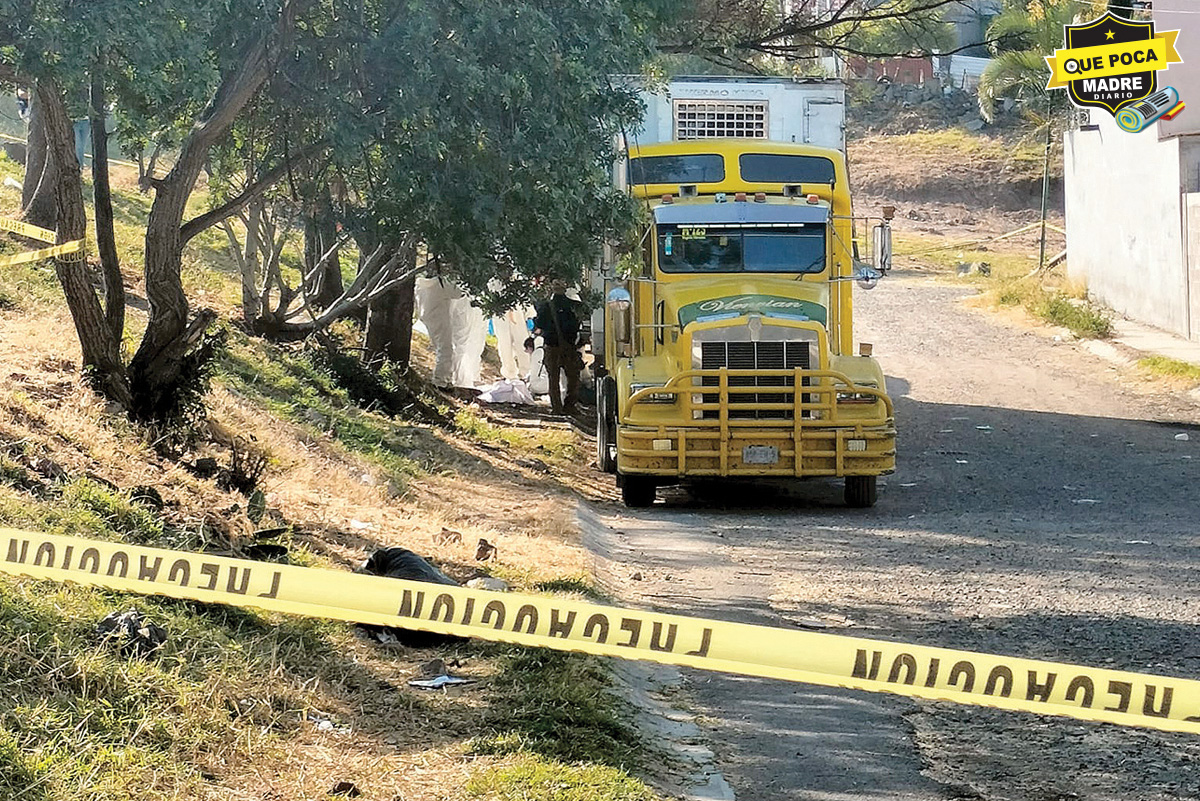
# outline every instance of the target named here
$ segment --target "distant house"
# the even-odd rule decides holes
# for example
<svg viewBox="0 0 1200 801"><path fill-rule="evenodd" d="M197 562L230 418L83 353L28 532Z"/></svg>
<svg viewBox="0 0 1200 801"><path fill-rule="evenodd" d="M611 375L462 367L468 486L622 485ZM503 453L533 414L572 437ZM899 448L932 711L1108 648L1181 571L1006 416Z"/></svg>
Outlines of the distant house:
<svg viewBox="0 0 1200 801"><path fill-rule="evenodd" d="M1119 129L1110 113L1099 109L1080 115L1087 122L1064 134L1065 199L1068 276L1086 283L1090 296L1126 316L1200 342L1200 31L1194 22L1195 0L1154 0L1155 30L1181 29L1176 45L1184 61L1158 73L1159 86L1174 86L1187 106L1173 121L1156 123L1136 135Z"/></svg>
<svg viewBox="0 0 1200 801"><path fill-rule="evenodd" d="M953 25L955 30L955 42L953 48L957 53L966 56L985 58L990 55L986 46L987 30L994 18L1000 14L1003 8L1002 0L960 0L947 5L944 18Z"/></svg>

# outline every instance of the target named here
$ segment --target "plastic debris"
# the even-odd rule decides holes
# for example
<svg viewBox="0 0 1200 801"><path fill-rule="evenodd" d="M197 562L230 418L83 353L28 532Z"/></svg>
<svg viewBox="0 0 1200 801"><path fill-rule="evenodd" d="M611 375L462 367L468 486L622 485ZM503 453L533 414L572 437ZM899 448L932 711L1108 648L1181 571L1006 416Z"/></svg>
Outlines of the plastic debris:
<svg viewBox="0 0 1200 801"><path fill-rule="evenodd" d="M467 582L466 586L470 588L496 592L507 592L509 587L508 583L500 579L485 576L472 579Z"/></svg>
<svg viewBox="0 0 1200 801"><path fill-rule="evenodd" d="M1180 433L1175 435L1174 439L1178 441L1189 441L1190 437L1187 433Z"/></svg>
<svg viewBox="0 0 1200 801"><path fill-rule="evenodd" d="M1074 499L1071 503L1078 504L1094 504L1102 502L1097 499L1088 498Z"/></svg>
<svg viewBox="0 0 1200 801"><path fill-rule="evenodd" d="M478 542L475 557L476 561L485 561L494 560L497 556L497 550L496 546L490 543L482 537Z"/></svg>
<svg viewBox="0 0 1200 801"><path fill-rule="evenodd" d="M434 534L434 542L440 545L447 545L453 543L461 543L463 538L461 532L443 527L439 534Z"/></svg>
<svg viewBox="0 0 1200 801"><path fill-rule="evenodd" d="M441 689L445 687L475 683L475 680L452 676L444 674L431 679L413 679L408 682L409 686L425 689Z"/></svg>

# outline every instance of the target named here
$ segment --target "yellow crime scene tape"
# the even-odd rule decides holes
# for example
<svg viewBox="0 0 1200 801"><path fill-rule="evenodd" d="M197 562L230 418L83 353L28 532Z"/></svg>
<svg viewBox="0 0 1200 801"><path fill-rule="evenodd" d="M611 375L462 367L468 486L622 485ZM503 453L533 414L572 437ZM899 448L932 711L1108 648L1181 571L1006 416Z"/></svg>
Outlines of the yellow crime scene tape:
<svg viewBox="0 0 1200 801"><path fill-rule="evenodd" d="M52 247L21 253L14 256L0 257L0 267L43 260L61 255L65 255L83 252L84 243L81 239Z"/></svg>
<svg viewBox="0 0 1200 801"><path fill-rule="evenodd" d="M0 218L0 230L5 230L13 232L29 238L48 243L53 243L57 240L57 235L54 231L20 221L4 218Z"/></svg>
<svg viewBox="0 0 1200 801"><path fill-rule="evenodd" d="M269 611L388 626L807 683L1173 731L1200 733L1200 681L860 638L641 611L553 597L501 593L322 569L277 564L0 528L0 573L130 592L226 604Z"/></svg>
<svg viewBox="0 0 1200 801"><path fill-rule="evenodd" d="M38 261L68 254L84 253L84 240L76 240L71 242L17 254L13 256L0 256L0 267ZM53 244L57 238L56 232L20 221L0 217L0 230L6 230L25 237Z"/></svg>

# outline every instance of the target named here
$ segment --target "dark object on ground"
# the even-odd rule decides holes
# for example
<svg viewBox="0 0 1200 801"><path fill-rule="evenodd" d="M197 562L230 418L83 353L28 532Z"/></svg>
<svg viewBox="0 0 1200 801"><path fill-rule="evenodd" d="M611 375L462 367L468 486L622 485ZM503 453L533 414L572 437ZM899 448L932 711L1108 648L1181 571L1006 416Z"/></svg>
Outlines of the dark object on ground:
<svg viewBox="0 0 1200 801"><path fill-rule="evenodd" d="M192 473L200 478L210 478L216 475L220 468L216 459L212 457L203 457L196 460L189 468Z"/></svg>
<svg viewBox="0 0 1200 801"><path fill-rule="evenodd" d="M253 560L268 561L276 560L285 558L288 554L288 548L283 545L275 543L254 543L242 549L245 557Z"/></svg>
<svg viewBox="0 0 1200 801"><path fill-rule="evenodd" d="M97 624L96 632L104 642L116 645L124 656L147 656L165 644L168 634L166 629L145 619L137 610L131 609L126 611L110 613Z"/></svg>
<svg viewBox="0 0 1200 801"><path fill-rule="evenodd" d="M338 781L329 792L330 795L344 796L350 798L356 798L363 795L354 783L346 781Z"/></svg>
<svg viewBox="0 0 1200 801"><path fill-rule="evenodd" d="M476 561L489 561L494 559L497 555L497 550L496 546L490 543L485 539L481 538L478 543L475 557Z"/></svg>
<svg viewBox="0 0 1200 801"><path fill-rule="evenodd" d="M130 496L131 502L139 504L158 511L162 511L165 506L165 502L160 493L155 487L147 485L139 485L132 490Z"/></svg>
<svg viewBox="0 0 1200 801"><path fill-rule="evenodd" d="M402 547L394 547L375 551L358 572L374 575L453 586L459 586L457 582L443 573L416 553ZM397 642L408 647L427 647L464 642L463 638L415 630L363 624L358 627L375 641L383 643Z"/></svg>

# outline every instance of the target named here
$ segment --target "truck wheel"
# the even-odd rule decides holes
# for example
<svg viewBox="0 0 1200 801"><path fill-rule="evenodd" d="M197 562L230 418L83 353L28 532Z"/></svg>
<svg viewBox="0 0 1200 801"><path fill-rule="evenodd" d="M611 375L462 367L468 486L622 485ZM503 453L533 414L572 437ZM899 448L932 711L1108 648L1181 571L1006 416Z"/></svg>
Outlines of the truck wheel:
<svg viewBox="0 0 1200 801"><path fill-rule="evenodd" d="M654 480L648 476L626 475L622 477L621 489L623 501L628 508L646 508L652 506L656 497L656 486Z"/></svg>
<svg viewBox="0 0 1200 801"><path fill-rule="evenodd" d="M616 436L615 381L610 377L606 376L596 383L597 419L596 441L597 445L597 461L600 471L611 474L616 472Z"/></svg>
<svg viewBox="0 0 1200 801"><path fill-rule="evenodd" d="M848 476L845 480L844 500L847 506L854 508L867 508L873 506L877 500L877 476Z"/></svg>

